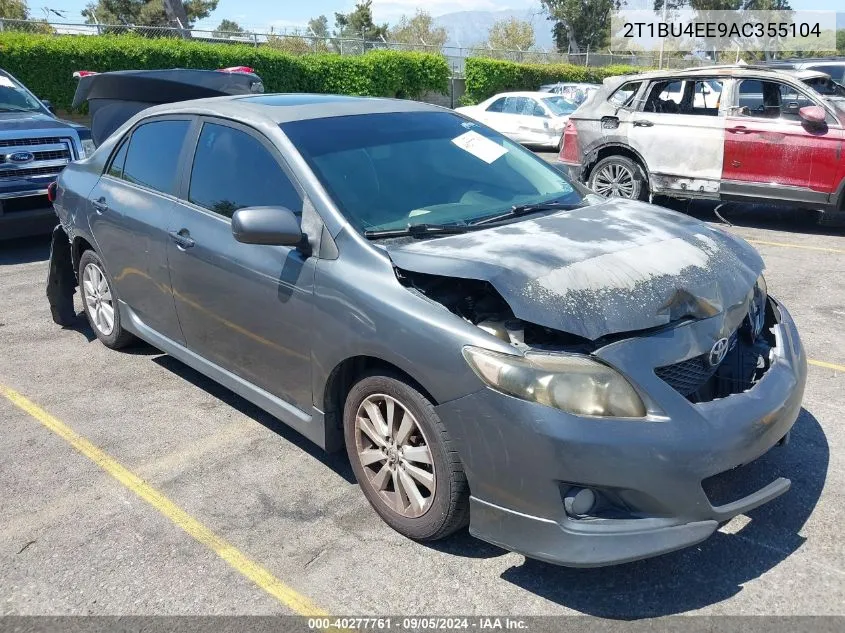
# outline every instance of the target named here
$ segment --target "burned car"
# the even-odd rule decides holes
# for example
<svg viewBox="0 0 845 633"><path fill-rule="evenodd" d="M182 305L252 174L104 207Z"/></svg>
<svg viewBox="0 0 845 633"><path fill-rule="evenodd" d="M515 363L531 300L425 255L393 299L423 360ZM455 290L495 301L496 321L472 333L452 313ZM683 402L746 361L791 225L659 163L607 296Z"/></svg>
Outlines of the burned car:
<svg viewBox="0 0 845 633"><path fill-rule="evenodd" d="M443 108L409 101L303 94L203 98L146 109L125 122L89 157L65 169L54 190L55 206L71 246L71 256L55 268L76 271L84 310L99 341L114 349L140 338L258 405L328 451L345 448L364 496L385 522L408 538L440 540L468 524L471 535L532 557L568 566L598 566L644 558L692 545L710 536L721 522L775 498L790 487L783 477L750 494L729 488L733 498L709 497L707 482L756 459L786 438L800 410L807 363L794 322L785 308L767 293L761 257L747 243L717 228L643 202L597 197L519 145L481 124Z"/></svg>
<svg viewBox="0 0 845 633"><path fill-rule="evenodd" d="M792 206L831 211L845 211L845 160L840 149L845 139L845 102L837 93L843 89L823 73L809 70L789 71L746 65L657 72L607 79L598 94L571 116L564 133L560 159L574 176L599 194L644 200L656 195L684 198L780 203Z"/></svg>

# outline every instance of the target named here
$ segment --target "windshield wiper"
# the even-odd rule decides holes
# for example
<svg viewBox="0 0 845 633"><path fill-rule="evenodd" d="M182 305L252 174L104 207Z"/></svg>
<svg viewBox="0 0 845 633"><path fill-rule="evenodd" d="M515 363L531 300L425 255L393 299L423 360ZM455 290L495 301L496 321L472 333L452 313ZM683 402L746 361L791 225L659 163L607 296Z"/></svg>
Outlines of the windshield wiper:
<svg viewBox="0 0 845 633"><path fill-rule="evenodd" d="M364 236L370 239L398 237L404 237L408 236L419 238L434 235L446 235L463 233L474 230L474 225L460 224L441 224L420 223L416 224L409 224L404 228L398 229L376 230L367 230L363 232Z"/></svg>
<svg viewBox="0 0 845 633"><path fill-rule="evenodd" d="M493 223L502 220L526 215L537 212L556 210L571 210L583 206L582 202L574 203L553 202L548 202L520 205L516 205L506 212L474 221L470 226L478 226Z"/></svg>
<svg viewBox="0 0 845 633"><path fill-rule="evenodd" d="M0 112L37 112L34 110L24 108L20 108L12 106L4 106L0 108Z"/></svg>

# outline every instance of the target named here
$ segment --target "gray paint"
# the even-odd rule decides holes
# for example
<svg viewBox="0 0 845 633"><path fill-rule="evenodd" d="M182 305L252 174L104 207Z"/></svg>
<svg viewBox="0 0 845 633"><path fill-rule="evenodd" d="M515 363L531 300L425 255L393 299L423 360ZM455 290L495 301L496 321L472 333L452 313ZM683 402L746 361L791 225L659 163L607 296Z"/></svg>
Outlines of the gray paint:
<svg viewBox="0 0 845 633"><path fill-rule="evenodd" d="M656 376L653 368L701 355L745 316L748 295L763 264L748 244L685 217L645 205L614 201L539 219L527 219L476 233L401 245L370 242L351 228L278 127L278 120L380 111L427 110L429 106L382 100L326 100L306 105L270 106L224 98L152 109L128 122L90 158L71 165L60 178L57 210L77 253L83 238L104 256L106 269L120 292L136 293L119 304L124 323L133 332L262 407L328 450L341 447L341 430L336 411L326 411L329 376L345 361L362 356L376 359L408 374L431 396L465 466L473 496L472 532L480 537L539 558L572 565L606 564L655 554L704 539L721 519L786 490L782 481L729 508L713 508L701 492L701 478L758 457L786 434L797 416L806 377L806 361L794 325L786 312L780 313L773 367L752 390L696 406ZM301 189L307 249L236 243L228 220L184 202L191 152L183 153L179 194L172 199L123 182L124 191L100 175L115 141L143 117L212 116L239 122L264 138ZM395 266L457 277L489 279L520 316L595 338L607 332L639 330L610 343L597 343L594 355L626 376L645 401L649 415L641 421L583 418L500 394L483 385L462 358L462 346L472 345L514 355L522 352L399 282ZM581 522L564 518L560 481L636 489L641 512L651 518ZM111 220L93 209L92 202L106 186L126 207ZM163 236L186 229L195 243L188 249ZM169 216L143 222L140 216L154 206L170 207ZM119 286L136 267L146 288ZM656 330L641 331L685 314L696 317Z"/></svg>

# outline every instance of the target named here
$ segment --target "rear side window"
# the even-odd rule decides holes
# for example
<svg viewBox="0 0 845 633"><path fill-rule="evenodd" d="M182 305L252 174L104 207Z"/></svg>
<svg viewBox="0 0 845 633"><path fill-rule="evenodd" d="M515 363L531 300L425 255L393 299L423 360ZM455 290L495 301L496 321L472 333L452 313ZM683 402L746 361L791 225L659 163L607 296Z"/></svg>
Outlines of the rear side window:
<svg viewBox="0 0 845 633"><path fill-rule="evenodd" d="M190 125L188 120L176 120L174 121L156 121L144 124L135 129L129 141L122 174L124 180L147 187L166 194L175 194L178 178L178 168L180 153Z"/></svg>
<svg viewBox="0 0 845 633"><path fill-rule="evenodd" d="M204 123L196 151L191 176L189 199L193 203L226 217L231 217L237 209L255 206L280 206L288 208L298 214L302 209L302 198L275 158L258 139L243 131L223 125Z"/></svg>
<svg viewBox="0 0 845 633"><path fill-rule="evenodd" d="M640 80L635 82L629 82L624 84L614 91L608 99L609 102L621 107L628 106L633 102L634 97L638 91L641 85Z"/></svg>

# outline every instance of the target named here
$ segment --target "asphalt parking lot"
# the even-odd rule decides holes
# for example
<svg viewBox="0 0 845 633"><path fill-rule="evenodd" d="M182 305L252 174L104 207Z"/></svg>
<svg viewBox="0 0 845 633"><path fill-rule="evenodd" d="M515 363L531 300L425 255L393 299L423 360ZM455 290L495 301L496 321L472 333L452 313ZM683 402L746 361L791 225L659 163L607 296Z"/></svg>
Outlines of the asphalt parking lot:
<svg viewBox="0 0 845 633"><path fill-rule="evenodd" d="M61 329L52 322L44 293L49 242L45 237L0 246L0 396L4 439L0 447L0 614L275 614L279 613L525 615L581 613L611 618L635 618L686 613L750 615L771 614L845 614L845 429L840 421L845 398L845 228L821 228L807 212L728 206L721 214L734 225L730 230L752 242L765 258L769 291L784 301L799 326L811 362L804 406L788 447L772 449L751 473L765 483L780 474L792 478L793 488L779 499L731 522L705 543L678 553L613 568L577 570L542 564L477 541L464 532L446 541L426 546L404 539L379 520L359 491L344 454L327 455L252 405L149 346L139 344L123 352L109 351L97 341L81 313L74 327ZM699 204L686 210L701 219L718 222L711 205Z"/></svg>

